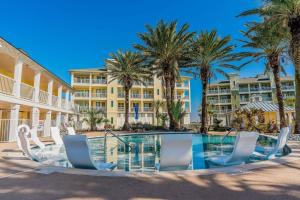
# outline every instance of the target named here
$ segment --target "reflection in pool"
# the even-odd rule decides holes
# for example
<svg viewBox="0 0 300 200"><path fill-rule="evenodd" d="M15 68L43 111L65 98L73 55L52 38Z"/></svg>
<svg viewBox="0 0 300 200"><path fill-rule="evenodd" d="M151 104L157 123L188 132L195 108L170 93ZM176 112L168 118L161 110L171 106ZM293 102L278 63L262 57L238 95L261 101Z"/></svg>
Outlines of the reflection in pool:
<svg viewBox="0 0 300 200"><path fill-rule="evenodd" d="M120 138L132 147L129 147L115 137L107 137L106 143L104 137L91 138L88 140L91 151L91 154L94 160L99 160L105 162L111 162L117 164L117 169L127 171L155 171L155 165L160 162L161 134L141 134L137 135L126 135L122 136ZM235 136L228 136L224 138L223 136L211 135L192 134L192 162L189 169L195 170L216 167L206 161L207 157L222 155L229 155L232 151L235 140ZM276 140L269 137L260 136L258 140L258 145L266 147L272 147L276 145ZM72 167L65 157L65 160L63 161L53 163L53 165L68 167ZM251 158L246 162L257 162L256 158ZM50 151L52 147L47 145L46 151Z"/></svg>

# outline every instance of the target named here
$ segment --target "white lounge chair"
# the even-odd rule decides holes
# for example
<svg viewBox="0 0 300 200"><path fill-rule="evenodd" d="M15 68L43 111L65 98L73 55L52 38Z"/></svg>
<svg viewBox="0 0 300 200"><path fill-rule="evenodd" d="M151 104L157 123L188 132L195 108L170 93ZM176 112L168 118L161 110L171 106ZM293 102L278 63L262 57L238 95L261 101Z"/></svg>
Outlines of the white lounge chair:
<svg viewBox="0 0 300 200"><path fill-rule="evenodd" d="M73 127L66 127L67 129L67 134L70 135L76 135L76 133Z"/></svg>
<svg viewBox="0 0 300 200"><path fill-rule="evenodd" d="M34 152L31 149L29 139L29 135L31 131L28 125L23 124L17 127L17 133L18 143L19 147L28 158L32 160L50 164L52 162L63 160L64 160L63 155L64 154L60 154L56 151L48 152L44 152L43 149L40 149Z"/></svg>
<svg viewBox="0 0 300 200"><path fill-rule="evenodd" d="M156 163L156 169L161 170L159 171L166 170L188 169L192 161L192 135L190 134L170 134L166 135L162 135L161 138L160 159L160 163Z"/></svg>
<svg viewBox="0 0 300 200"><path fill-rule="evenodd" d="M231 165L245 163L249 158L252 154L254 152L257 140L259 136L260 135L256 132L243 132L245 131L238 133L234 146L233 151L230 155L218 156L207 159L208 161L218 165L223 165L223 166L227 165Z"/></svg>
<svg viewBox="0 0 300 200"><path fill-rule="evenodd" d="M63 144L63 142L60 135L60 131L58 127L52 127L50 128L51 132L51 136L55 144L56 145L58 146L62 146Z"/></svg>
<svg viewBox="0 0 300 200"><path fill-rule="evenodd" d="M278 135L277 142L275 146L276 147L265 147L257 146L255 149L255 153L254 151L253 155L264 159L272 159L279 155L279 157L282 153L283 148L284 148L287 143L289 135L290 135L291 129L290 127L285 127L280 130L280 134Z"/></svg>
<svg viewBox="0 0 300 200"><path fill-rule="evenodd" d="M41 142L39 138L38 139L37 131L37 127L33 127L30 131L31 136L31 140L41 149L44 149L45 148L45 144Z"/></svg>
<svg viewBox="0 0 300 200"><path fill-rule="evenodd" d="M113 170L116 166L115 164L111 163L104 163L99 161L97 162L92 160L89 147L87 141L87 139L85 135L67 135L63 137L63 140L69 162L71 163L73 167L78 168L84 169L105 170Z"/></svg>

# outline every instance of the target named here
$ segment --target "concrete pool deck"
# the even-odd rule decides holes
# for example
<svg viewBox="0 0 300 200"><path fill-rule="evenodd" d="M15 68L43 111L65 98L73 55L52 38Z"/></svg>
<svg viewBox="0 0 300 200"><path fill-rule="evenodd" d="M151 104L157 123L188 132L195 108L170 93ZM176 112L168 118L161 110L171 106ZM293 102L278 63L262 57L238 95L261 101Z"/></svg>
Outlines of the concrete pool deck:
<svg viewBox="0 0 300 200"><path fill-rule="evenodd" d="M68 170L44 167L23 157L21 152L16 150L16 143L0 143L0 199L25 199L23 200L45 199L143 199L232 199L300 199L300 142L290 142L289 146L293 149L293 153L283 159L279 159L253 164L227 168L222 170L215 170L212 172L207 172L210 170L202 170L190 172L156 173L126 173L112 172L108 174L103 172L80 170Z"/></svg>

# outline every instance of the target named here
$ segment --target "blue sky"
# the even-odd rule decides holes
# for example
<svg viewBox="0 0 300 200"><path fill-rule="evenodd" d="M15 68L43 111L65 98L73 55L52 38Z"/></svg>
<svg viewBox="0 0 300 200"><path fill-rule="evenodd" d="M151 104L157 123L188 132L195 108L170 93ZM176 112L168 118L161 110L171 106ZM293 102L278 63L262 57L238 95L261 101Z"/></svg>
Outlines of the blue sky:
<svg viewBox="0 0 300 200"><path fill-rule="evenodd" d="M1 20L0 29L0 36L12 43L17 47L24 49L31 57L66 81L70 83L70 77L67 71L71 68L98 67L102 66L109 53L120 49L124 50L131 49L133 44L139 42L136 36L136 32L145 32L145 24L155 25L159 19L163 19L167 21L176 20L181 24L189 22L191 31L196 31L217 29L221 36L231 35L235 41L241 37L240 31L243 27L244 21L249 21L253 18L236 18L236 15L247 9L256 7L260 1L258 0L216 0L212 1L208 0L175 0L171 1L163 0L113 0L109 1L91 0L46 0L42 1L38 0L28 0L26 1L16 0L1 1L1 9L0 16ZM200 103L201 95L201 85L199 80L192 80L192 119L197 120L197 109ZM252 76L264 70L260 63L255 63L247 67L240 72L241 76ZM291 75L292 71L291 67L286 70Z"/></svg>

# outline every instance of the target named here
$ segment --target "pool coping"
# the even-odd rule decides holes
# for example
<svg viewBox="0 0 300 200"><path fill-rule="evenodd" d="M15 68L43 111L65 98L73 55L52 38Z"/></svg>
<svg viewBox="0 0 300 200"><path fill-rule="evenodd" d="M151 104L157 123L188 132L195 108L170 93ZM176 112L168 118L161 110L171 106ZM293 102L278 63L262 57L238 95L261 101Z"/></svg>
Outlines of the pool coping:
<svg viewBox="0 0 300 200"><path fill-rule="evenodd" d="M120 177L142 177L165 176L169 176L173 175L180 176L191 176L208 175L224 173L229 174L235 175L240 174L251 173L252 170L268 167L280 165L300 160L300 141L289 141L288 144L292 151L290 154L282 157L278 157L270 160L261 161L252 163L238 165L206 169L193 170L175 171L138 171L140 172L118 170L110 171L91 170L87 169L66 168L62 167L54 166L49 166L41 164L34 171L37 173L48 174L55 173L59 173L77 175L99 176Z"/></svg>

